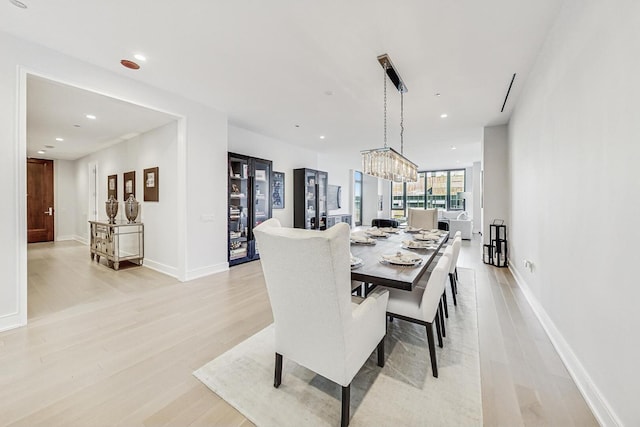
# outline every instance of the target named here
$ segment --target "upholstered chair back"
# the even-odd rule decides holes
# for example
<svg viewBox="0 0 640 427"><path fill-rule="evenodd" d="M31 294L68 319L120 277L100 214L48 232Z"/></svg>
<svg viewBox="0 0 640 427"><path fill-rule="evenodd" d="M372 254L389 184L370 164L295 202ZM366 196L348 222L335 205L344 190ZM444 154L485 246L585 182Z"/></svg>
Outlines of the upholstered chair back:
<svg viewBox="0 0 640 427"><path fill-rule="evenodd" d="M460 251L461 245L461 238L459 235L455 237L453 242L451 246L447 249L451 248L451 263L449 271L449 273L453 273L456 269L458 259ZM445 253L446 255L446 250Z"/></svg>
<svg viewBox="0 0 640 427"><path fill-rule="evenodd" d="M409 226L418 228L429 229L438 229L438 216L437 209L428 209L410 208L408 214L407 222Z"/></svg>
<svg viewBox="0 0 640 427"><path fill-rule="evenodd" d="M325 231L315 231L280 227L278 219L269 219L254 230L261 257L261 261L275 324L275 351L301 364L334 381L346 386L366 359L350 362L350 346L360 342L352 337L358 333L352 325L351 286L349 227L346 223L339 223ZM384 315L380 315L379 329L384 332ZM377 336L373 348L381 338Z"/></svg>
<svg viewBox="0 0 640 427"><path fill-rule="evenodd" d="M447 256L445 251L445 255L441 257L432 272L427 282L420 307L424 316L423 320L428 321L432 321L435 317L440 299L445 289L446 282L448 275L450 263L450 257Z"/></svg>

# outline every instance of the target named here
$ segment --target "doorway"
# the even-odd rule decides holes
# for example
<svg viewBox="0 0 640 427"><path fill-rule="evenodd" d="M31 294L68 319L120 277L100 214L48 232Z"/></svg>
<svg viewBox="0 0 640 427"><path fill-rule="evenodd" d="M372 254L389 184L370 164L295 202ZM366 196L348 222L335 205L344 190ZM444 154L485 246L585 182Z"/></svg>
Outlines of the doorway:
<svg viewBox="0 0 640 427"><path fill-rule="evenodd" d="M49 242L54 240L54 191L53 160L29 158L27 160L27 235L28 243Z"/></svg>
<svg viewBox="0 0 640 427"><path fill-rule="evenodd" d="M107 174L120 174L152 165L160 166L170 181L176 182L184 176L185 129L184 117L157 110L27 72L21 75L24 97L22 126L25 171L21 175L24 230L22 241L26 263L20 289L21 310L25 313L24 322L80 304L127 291L126 275L113 276L108 280L102 280L111 270L100 271L97 263L91 263L87 246L89 221L104 216L104 208L100 210L100 201L105 200L107 189ZM169 212L176 218L170 207L179 206L183 191L175 189L164 197L164 204L147 205L145 225L149 225L150 238L155 237L153 231ZM71 255L83 260L86 252L86 263L68 264ZM176 229L176 242L180 242L182 234ZM32 242L48 242L32 245L24 245ZM176 153L167 157L166 152Z"/></svg>

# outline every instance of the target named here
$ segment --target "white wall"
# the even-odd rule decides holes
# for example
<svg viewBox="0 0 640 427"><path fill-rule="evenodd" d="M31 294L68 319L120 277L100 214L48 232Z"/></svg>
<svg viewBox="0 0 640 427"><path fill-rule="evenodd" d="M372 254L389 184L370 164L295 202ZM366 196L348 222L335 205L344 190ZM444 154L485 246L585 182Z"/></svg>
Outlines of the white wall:
<svg viewBox="0 0 640 427"><path fill-rule="evenodd" d="M214 109L124 77L128 71L124 70L117 74L0 32L0 140L5 141L0 146L0 188L9 202L10 209L0 210L0 234L4 243L0 250L0 330L26 324L26 184L24 180L26 168L26 71L42 76L169 113L185 118L179 122L178 154L176 159L178 198L178 214L175 220L180 229L178 246L179 270L183 279L208 274L228 268L225 236L227 227L226 204L219 201L226 200L227 129L226 115Z"/></svg>
<svg viewBox="0 0 640 427"><path fill-rule="evenodd" d="M98 167L98 218L105 219L104 203L107 199L107 177L114 174L118 175L118 220L127 221L124 212L124 182L123 173L131 171L136 171L136 198L140 204L138 221L143 222L145 227L145 265L175 277L178 275L178 225L176 221L178 201L177 176L177 121L168 124L75 161L77 181L73 183L73 194L88 194L86 183L89 163L96 163ZM144 168L159 167L159 202L144 202ZM87 203L78 203L76 209L83 221L77 221L75 234L83 240L88 240L88 220Z"/></svg>
<svg viewBox="0 0 640 427"><path fill-rule="evenodd" d="M509 190L509 182L508 131L507 126L501 126L485 127L484 131L483 150L483 161L484 175L483 190L484 204L482 216L483 225L482 229L485 243L489 243L489 225L496 219L501 219L505 221L508 233L511 226L509 207L510 203Z"/></svg>
<svg viewBox="0 0 640 427"><path fill-rule="evenodd" d="M472 197L472 207L471 211L473 216L473 233L479 233L482 229L482 217L481 213L482 193L482 179L481 162L473 162L472 172L473 174L473 180L471 190L473 194Z"/></svg>
<svg viewBox="0 0 640 427"><path fill-rule="evenodd" d="M76 211L75 169L73 161L65 160L54 160L54 214L55 224L54 229L56 241L71 240L76 238L75 219Z"/></svg>
<svg viewBox="0 0 640 427"><path fill-rule="evenodd" d="M640 207L640 180L637 171L640 154L640 32L640 1L567 0L542 50L517 104L509 126L512 200L512 220L510 236L511 267L602 425L640 426L640 406L636 403L640 392L640 345L638 338L640 289L637 271ZM530 272L521 265L524 258L534 261Z"/></svg>
<svg viewBox="0 0 640 427"><path fill-rule="evenodd" d="M322 169L318 167L317 152L299 147L247 130L229 125L228 148L230 152L271 160L273 164L273 170L285 173L285 208L272 210L272 217L277 218L283 226L293 227L293 206L294 202L293 191L293 169L300 168Z"/></svg>

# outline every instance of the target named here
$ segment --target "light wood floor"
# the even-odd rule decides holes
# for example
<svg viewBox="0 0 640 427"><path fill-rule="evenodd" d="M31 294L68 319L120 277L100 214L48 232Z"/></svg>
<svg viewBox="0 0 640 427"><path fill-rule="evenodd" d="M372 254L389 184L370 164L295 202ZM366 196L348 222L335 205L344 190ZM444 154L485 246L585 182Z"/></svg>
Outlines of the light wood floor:
<svg viewBox="0 0 640 427"><path fill-rule="evenodd" d="M29 245L29 326L0 334L0 425L87 426L109 425L150 426L170 425L247 426L252 424L192 376L193 371L272 322L272 318L259 262L233 267L231 271L182 284L146 268L130 267L117 272L90 261L87 247L75 242ZM481 261L478 240L463 243L459 265L475 269L477 282L481 372L484 424L491 426L545 425L556 426L588 426L597 424L508 271L486 266Z"/></svg>

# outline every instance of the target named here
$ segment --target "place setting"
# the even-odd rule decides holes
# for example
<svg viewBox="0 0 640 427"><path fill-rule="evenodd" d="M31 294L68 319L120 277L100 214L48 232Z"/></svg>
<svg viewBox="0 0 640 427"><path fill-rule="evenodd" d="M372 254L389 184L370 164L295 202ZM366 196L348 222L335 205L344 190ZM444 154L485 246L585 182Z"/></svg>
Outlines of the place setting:
<svg viewBox="0 0 640 427"><path fill-rule="evenodd" d="M415 240L404 240L402 243L402 249L421 250L438 250L438 245L431 240L425 240L421 241Z"/></svg>
<svg viewBox="0 0 640 427"><path fill-rule="evenodd" d="M365 231L365 234L372 237L381 238L385 238L389 236L389 233L385 232L380 229L376 228L370 228Z"/></svg>
<svg viewBox="0 0 640 427"><path fill-rule="evenodd" d="M361 258L357 257L356 257L351 254L350 258L350 262L351 268L352 269L359 267L363 264L363 260Z"/></svg>
<svg viewBox="0 0 640 427"><path fill-rule="evenodd" d="M414 267L419 265L424 261L421 257L411 253L407 252L397 251L396 253L390 254L382 254L380 261L383 264L387 264L399 266L409 266Z"/></svg>
<svg viewBox="0 0 640 427"><path fill-rule="evenodd" d="M351 234L350 239L351 244L358 245L375 245L376 243L376 239L360 234Z"/></svg>

